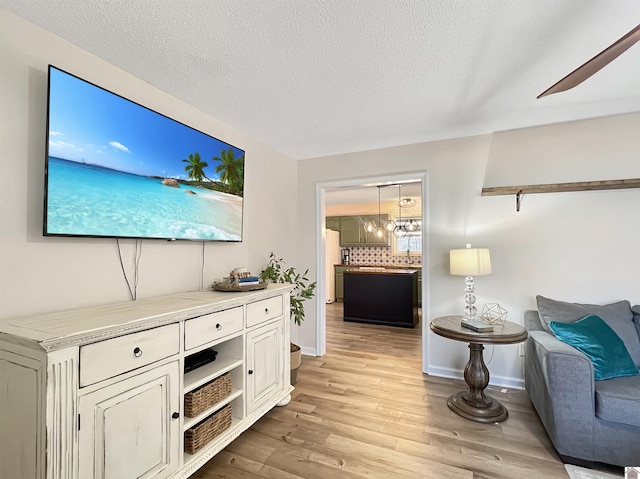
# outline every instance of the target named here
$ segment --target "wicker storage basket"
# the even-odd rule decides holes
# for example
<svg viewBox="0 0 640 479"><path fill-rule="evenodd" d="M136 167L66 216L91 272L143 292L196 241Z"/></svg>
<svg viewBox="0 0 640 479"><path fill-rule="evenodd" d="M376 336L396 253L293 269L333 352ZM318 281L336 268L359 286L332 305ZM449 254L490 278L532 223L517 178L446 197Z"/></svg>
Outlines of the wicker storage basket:
<svg viewBox="0 0 640 479"><path fill-rule="evenodd" d="M184 445L185 451L189 454L194 454L206 445L218 435L230 427L232 420L231 414L232 408L230 404L225 406L199 424L185 431L184 436Z"/></svg>
<svg viewBox="0 0 640 479"><path fill-rule="evenodd" d="M222 400L230 394L232 389L230 373L226 373L210 382L184 395L184 415L190 418L195 417L218 402Z"/></svg>

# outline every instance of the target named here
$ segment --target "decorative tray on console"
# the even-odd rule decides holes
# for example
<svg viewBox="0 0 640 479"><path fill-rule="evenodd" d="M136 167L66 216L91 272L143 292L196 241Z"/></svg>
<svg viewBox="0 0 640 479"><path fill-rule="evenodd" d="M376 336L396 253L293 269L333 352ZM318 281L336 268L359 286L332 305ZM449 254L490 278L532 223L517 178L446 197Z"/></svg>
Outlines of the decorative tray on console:
<svg viewBox="0 0 640 479"><path fill-rule="evenodd" d="M251 276L248 272L237 273L231 272L230 276L222 279L222 281L217 281L212 284L212 288L217 291L240 292L259 290L267 288L267 283L263 280L255 276Z"/></svg>
<svg viewBox="0 0 640 479"><path fill-rule="evenodd" d="M244 292L265 289L267 288L267 282L261 281L257 284L239 285L235 285L231 286L227 285L223 282L222 283L218 282L213 283L212 287L215 291L238 292Z"/></svg>

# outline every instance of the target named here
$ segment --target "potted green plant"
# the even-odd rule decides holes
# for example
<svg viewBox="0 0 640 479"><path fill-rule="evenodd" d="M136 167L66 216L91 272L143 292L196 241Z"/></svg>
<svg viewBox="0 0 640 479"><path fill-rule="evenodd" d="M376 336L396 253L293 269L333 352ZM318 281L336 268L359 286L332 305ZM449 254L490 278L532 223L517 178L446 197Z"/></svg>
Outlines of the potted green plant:
<svg viewBox="0 0 640 479"><path fill-rule="evenodd" d="M316 282L310 282L308 276L308 269L303 273L299 273L297 269L292 266L285 268L283 259L277 257L271 251L266 268L260 272L259 277L266 281L271 281L275 283L287 283L295 285L290 294L290 314L296 325L300 326L305 316L304 301L313 298L316 286ZM291 356L291 384L295 385L297 378L297 372L301 362L301 348L292 342L290 346Z"/></svg>

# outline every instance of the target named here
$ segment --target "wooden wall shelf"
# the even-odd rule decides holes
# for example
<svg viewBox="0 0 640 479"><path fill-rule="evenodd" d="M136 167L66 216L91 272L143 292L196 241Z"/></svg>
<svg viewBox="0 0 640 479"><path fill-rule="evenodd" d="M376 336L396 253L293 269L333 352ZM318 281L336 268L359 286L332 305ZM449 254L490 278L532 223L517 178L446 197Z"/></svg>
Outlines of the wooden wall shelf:
<svg viewBox="0 0 640 479"><path fill-rule="evenodd" d="M621 189L640 188L640 178L632 179L610 180L563 183L530 185L495 187L482 188L482 196L513 195L539 193L568 192L604 190Z"/></svg>

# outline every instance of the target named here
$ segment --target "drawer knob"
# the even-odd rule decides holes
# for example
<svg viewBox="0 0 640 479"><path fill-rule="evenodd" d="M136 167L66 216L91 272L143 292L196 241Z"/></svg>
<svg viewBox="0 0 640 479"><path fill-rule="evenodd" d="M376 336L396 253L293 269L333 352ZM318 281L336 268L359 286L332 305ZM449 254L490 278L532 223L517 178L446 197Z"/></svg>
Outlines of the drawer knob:
<svg viewBox="0 0 640 479"><path fill-rule="evenodd" d="M178 419L180 416L179 412L175 412L171 414L173 419Z"/></svg>
<svg viewBox="0 0 640 479"><path fill-rule="evenodd" d="M268 314L269 313L269 309L267 308L265 308L265 314Z"/></svg>
<svg viewBox="0 0 640 479"><path fill-rule="evenodd" d="M222 325L219 323L217 323L215 327L216 327L217 330L221 330L222 329Z"/></svg>
<svg viewBox="0 0 640 479"><path fill-rule="evenodd" d="M249 371L248 369L248 374L251 375L252 375L254 371L250 369Z"/></svg>
<svg viewBox="0 0 640 479"><path fill-rule="evenodd" d="M133 351L134 356L137 358L142 356L142 350L138 347L136 347Z"/></svg>

